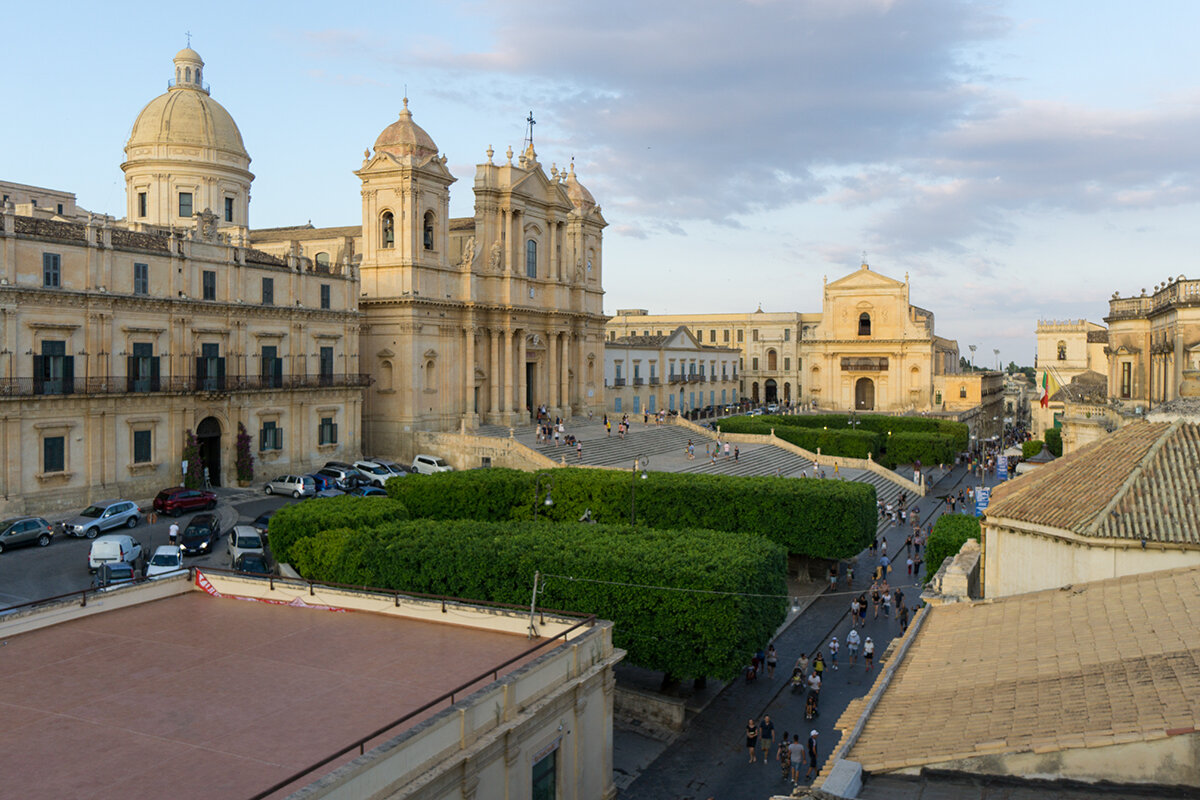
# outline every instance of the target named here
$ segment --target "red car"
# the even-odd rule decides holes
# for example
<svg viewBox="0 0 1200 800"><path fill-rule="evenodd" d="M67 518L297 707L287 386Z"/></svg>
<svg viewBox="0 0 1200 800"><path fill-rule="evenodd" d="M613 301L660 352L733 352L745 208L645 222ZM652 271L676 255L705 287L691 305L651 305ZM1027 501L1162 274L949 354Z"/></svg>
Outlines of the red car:
<svg viewBox="0 0 1200 800"><path fill-rule="evenodd" d="M153 506L157 512L167 515L176 516L189 511L214 509L217 504L217 497L213 492L177 487L160 491L153 501Z"/></svg>

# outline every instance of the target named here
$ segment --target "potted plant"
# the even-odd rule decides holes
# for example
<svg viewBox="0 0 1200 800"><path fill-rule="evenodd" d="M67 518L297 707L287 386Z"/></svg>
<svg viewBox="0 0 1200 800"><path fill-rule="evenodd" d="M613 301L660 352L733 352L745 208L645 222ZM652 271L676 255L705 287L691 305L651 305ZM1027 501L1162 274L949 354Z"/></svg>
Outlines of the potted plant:
<svg viewBox="0 0 1200 800"><path fill-rule="evenodd" d="M239 486L244 487L249 486L254 477L253 457L251 446L251 437L246 430L243 424L239 421L236 442L236 477Z"/></svg>

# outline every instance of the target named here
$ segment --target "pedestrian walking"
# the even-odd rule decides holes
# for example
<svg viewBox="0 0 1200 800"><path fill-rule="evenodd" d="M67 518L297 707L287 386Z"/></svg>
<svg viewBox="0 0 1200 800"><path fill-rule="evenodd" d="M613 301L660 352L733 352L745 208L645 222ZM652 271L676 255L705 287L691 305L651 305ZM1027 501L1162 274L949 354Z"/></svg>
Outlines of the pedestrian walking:
<svg viewBox="0 0 1200 800"><path fill-rule="evenodd" d="M764 766L769 762L774 738L774 727L769 715L764 715L763 719L759 726L759 742L762 752Z"/></svg>
<svg viewBox="0 0 1200 800"><path fill-rule="evenodd" d="M769 644L766 656L766 662L768 674L768 679L773 678L773 674L777 663L777 654L773 644Z"/></svg>
<svg viewBox="0 0 1200 800"><path fill-rule="evenodd" d="M871 588L871 596L874 613L873 614L873 619L878 619L879 612L882 598L878 583L874 583Z"/></svg>
<svg viewBox="0 0 1200 800"><path fill-rule="evenodd" d="M890 615L892 599L891 594L885 587L882 593L882 609L884 618L887 619Z"/></svg>
<svg viewBox="0 0 1200 800"><path fill-rule="evenodd" d="M838 576L838 565L836 562L829 568L829 581L831 590L836 591L836 587Z"/></svg>
<svg viewBox="0 0 1200 800"><path fill-rule="evenodd" d="M909 620L909 611L907 606L901 605L899 608L899 618L902 632L906 631Z"/></svg>
<svg viewBox="0 0 1200 800"><path fill-rule="evenodd" d="M755 720L752 718L747 722L746 733L746 744L749 756L749 763L755 763L756 759L756 746L759 733L758 726Z"/></svg>
<svg viewBox="0 0 1200 800"><path fill-rule="evenodd" d="M785 782L789 779L791 772L790 742L788 734L785 730L782 735L778 748L777 757L781 767L782 778Z"/></svg>
<svg viewBox="0 0 1200 800"><path fill-rule="evenodd" d="M728 441L723 444L723 454L725 459L728 460L731 454L731 447Z"/></svg>
<svg viewBox="0 0 1200 800"><path fill-rule="evenodd" d="M913 574L913 565L914 561L911 555L906 559L907 574L910 576Z"/></svg>
<svg viewBox="0 0 1200 800"><path fill-rule="evenodd" d="M857 629L852 628L847 637L847 646L849 663L852 667L855 663L860 643L860 636Z"/></svg>
<svg viewBox="0 0 1200 800"><path fill-rule="evenodd" d="M738 461L740 452L738 447L735 444L734 448L733 453L735 463Z"/></svg>
<svg viewBox="0 0 1200 800"><path fill-rule="evenodd" d="M578 440L576 442L576 449L579 462L582 460L582 442Z"/></svg>
<svg viewBox="0 0 1200 800"><path fill-rule="evenodd" d="M177 542L179 531L179 527L177 522L172 522L168 532L169 544L173 545L177 544Z"/></svg>
<svg viewBox="0 0 1200 800"><path fill-rule="evenodd" d="M875 646L871 638L867 637L863 644L863 652L865 667L867 672L871 671L873 665L873 661Z"/></svg>
<svg viewBox="0 0 1200 800"><path fill-rule="evenodd" d="M805 776L805 780L809 780L811 776L818 774L818 758L817 741L818 733L815 729L811 730L807 745L808 769Z"/></svg>
<svg viewBox="0 0 1200 800"><path fill-rule="evenodd" d="M823 678L823 674L825 670L826 666L822 652L818 652L813 661L813 673L819 678Z"/></svg>
<svg viewBox="0 0 1200 800"><path fill-rule="evenodd" d="M832 670L838 670L838 654L840 647L837 637L832 637L832 638L829 644L830 658L830 665Z"/></svg>
<svg viewBox="0 0 1200 800"><path fill-rule="evenodd" d="M788 747L791 772L791 776L793 784L798 784L799 780L799 771L801 763L806 756L805 746L801 744L798 734L794 734L792 742Z"/></svg>
<svg viewBox="0 0 1200 800"><path fill-rule="evenodd" d="M850 610L852 625L852 630L857 627L859 618L859 603L857 598L853 598L850 605Z"/></svg>

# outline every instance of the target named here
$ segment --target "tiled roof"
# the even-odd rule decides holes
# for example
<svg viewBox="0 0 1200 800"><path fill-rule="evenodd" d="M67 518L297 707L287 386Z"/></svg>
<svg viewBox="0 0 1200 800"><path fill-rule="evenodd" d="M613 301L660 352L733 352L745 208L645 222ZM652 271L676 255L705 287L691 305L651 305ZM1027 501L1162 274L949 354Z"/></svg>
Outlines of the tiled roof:
<svg viewBox="0 0 1200 800"><path fill-rule="evenodd" d="M1200 566L1123 577L972 604L931 605L915 638L847 756L875 772L1003 753L1055 751L1137 741L1149 741L1200 730L1200 605L1190 601L1200 593ZM843 732L853 729L866 709L867 697L853 701L836 725Z"/></svg>
<svg viewBox="0 0 1200 800"><path fill-rule="evenodd" d="M250 235L251 242L303 241L317 239L343 238L348 236L353 237L361 235L361 225L320 228L309 225L289 227L251 230Z"/></svg>
<svg viewBox="0 0 1200 800"><path fill-rule="evenodd" d="M612 345L647 348L659 348L671 337L667 335L629 335L620 337L614 340L610 340L606 345Z"/></svg>
<svg viewBox="0 0 1200 800"><path fill-rule="evenodd" d="M1078 402L1105 402L1107 398L1107 377L1090 369L1071 378L1068 384L1062 387L1050 397L1050 401L1055 402L1069 401Z"/></svg>
<svg viewBox="0 0 1200 800"><path fill-rule="evenodd" d="M1135 422L1120 428L1116 432L1017 479L1000 485L992 493L986 517L1001 518L1067 530L1082 536L1142 540L1200 546L1200 424Z"/></svg>
<svg viewBox="0 0 1200 800"><path fill-rule="evenodd" d="M449 230L453 231L474 230L475 226L475 221L474 217L463 217L461 218L451 218L449 222Z"/></svg>
<svg viewBox="0 0 1200 800"><path fill-rule="evenodd" d="M1087 332L1087 342L1092 343L1108 343L1108 330L1092 330Z"/></svg>

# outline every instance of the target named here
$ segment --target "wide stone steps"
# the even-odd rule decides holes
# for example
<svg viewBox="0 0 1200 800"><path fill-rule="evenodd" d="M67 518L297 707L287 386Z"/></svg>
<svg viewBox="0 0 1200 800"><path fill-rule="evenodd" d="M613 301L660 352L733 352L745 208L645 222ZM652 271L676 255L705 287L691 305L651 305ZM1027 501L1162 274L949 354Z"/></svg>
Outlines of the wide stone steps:
<svg viewBox="0 0 1200 800"><path fill-rule="evenodd" d="M809 477L813 477L813 462L807 459L772 445L757 445L746 447L738 445L740 452L736 461L731 457L726 460L723 451L718 454L715 463L700 450L684 470L689 473L749 476L765 476L798 477L805 471Z"/></svg>
<svg viewBox="0 0 1200 800"><path fill-rule="evenodd" d="M552 441L533 446L536 451L553 459L566 458L568 464L582 464L598 466L632 466L635 459L640 455L652 456L670 453L684 454L689 438L702 447L704 440L677 426L665 426L631 430L623 439L615 432L610 436L599 435L603 429L598 426L588 426L595 429L583 431L575 428L568 428L567 432L579 436L583 443L582 462L577 458L574 448L564 444L556 446Z"/></svg>

